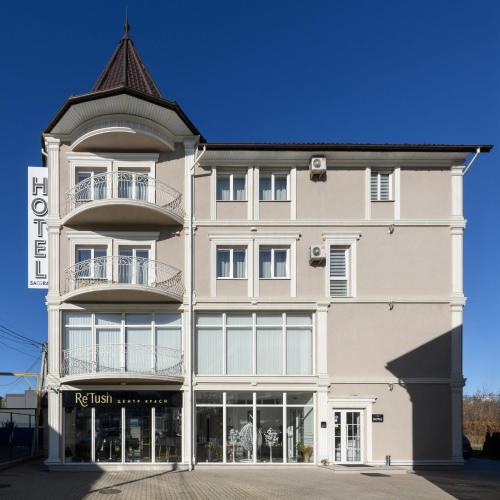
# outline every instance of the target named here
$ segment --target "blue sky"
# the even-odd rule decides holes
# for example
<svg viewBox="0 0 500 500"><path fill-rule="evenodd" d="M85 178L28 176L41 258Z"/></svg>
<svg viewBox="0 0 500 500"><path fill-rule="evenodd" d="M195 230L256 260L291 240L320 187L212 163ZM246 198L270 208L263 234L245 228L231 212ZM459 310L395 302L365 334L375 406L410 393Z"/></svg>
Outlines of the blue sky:
<svg viewBox="0 0 500 500"><path fill-rule="evenodd" d="M212 141L339 141L372 142L497 143L500 151L500 3L493 0L323 1L140 1L128 1L132 38L164 96L178 101L199 129ZM86 1L6 2L2 7L0 90L0 136L4 177L1 211L8 231L0 248L2 267L0 291L0 322L41 341L46 338L45 291L27 290L26 209L26 166L40 164L40 133L69 95L89 91L122 35L124 1ZM468 392L483 389L500 391L499 288L500 273L499 196L500 170L497 151L480 156L465 179L465 212L468 222L465 241L465 292L469 298L465 314L464 366ZM0 371L27 369L36 359L0 345ZM0 377L0 393L24 388L22 383ZM22 350L36 356L36 350L21 346Z"/></svg>

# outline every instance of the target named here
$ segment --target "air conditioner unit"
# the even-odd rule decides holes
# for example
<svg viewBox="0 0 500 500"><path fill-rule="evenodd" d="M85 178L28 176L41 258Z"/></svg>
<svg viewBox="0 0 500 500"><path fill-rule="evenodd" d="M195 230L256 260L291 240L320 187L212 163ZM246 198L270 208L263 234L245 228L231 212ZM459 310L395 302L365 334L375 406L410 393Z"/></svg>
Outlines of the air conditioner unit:
<svg viewBox="0 0 500 500"><path fill-rule="evenodd" d="M310 161L310 167L309 165L310 173L310 178L320 177L326 174L327 168L326 161L326 157L313 157Z"/></svg>
<svg viewBox="0 0 500 500"><path fill-rule="evenodd" d="M312 245L310 248L310 259L309 257L310 262L320 262L324 260L325 260L326 256L325 246L323 245Z"/></svg>

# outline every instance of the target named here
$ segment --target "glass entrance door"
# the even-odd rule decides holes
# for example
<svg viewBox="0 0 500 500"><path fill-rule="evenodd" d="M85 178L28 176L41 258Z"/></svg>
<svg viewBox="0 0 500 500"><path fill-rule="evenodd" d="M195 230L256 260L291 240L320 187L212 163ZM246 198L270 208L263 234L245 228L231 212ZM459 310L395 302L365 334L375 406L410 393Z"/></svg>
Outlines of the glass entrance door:
<svg viewBox="0 0 500 500"><path fill-rule="evenodd" d="M362 463L362 412L358 410L334 410L334 434L333 438L334 442L334 453L333 461L336 463L347 463L351 464Z"/></svg>

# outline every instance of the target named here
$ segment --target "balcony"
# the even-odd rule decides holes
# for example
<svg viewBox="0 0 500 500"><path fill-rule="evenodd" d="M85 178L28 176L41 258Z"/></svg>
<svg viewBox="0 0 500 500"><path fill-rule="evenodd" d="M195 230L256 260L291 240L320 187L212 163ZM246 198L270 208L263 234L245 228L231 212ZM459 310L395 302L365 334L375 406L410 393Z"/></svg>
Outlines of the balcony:
<svg viewBox="0 0 500 500"><path fill-rule="evenodd" d="M91 225L175 225L183 223L184 216L182 195L171 187L154 178L142 173L123 171L114 171L95 174L90 175L67 192L65 211L62 223L66 225L82 226Z"/></svg>
<svg viewBox="0 0 500 500"><path fill-rule="evenodd" d="M133 344L122 344L102 344L72 348L63 350L61 376L70 379L83 380L89 378L94 379L99 378L107 381L125 379L146 380L154 378L170 379L174 381L181 380L183 376L183 356L180 350L160 346Z"/></svg>
<svg viewBox="0 0 500 500"><path fill-rule="evenodd" d="M182 302L184 290L181 271L173 266L153 260L141 257L121 256L104 256L79 262L65 270L65 284L63 300L85 302L92 301L101 302Z"/></svg>

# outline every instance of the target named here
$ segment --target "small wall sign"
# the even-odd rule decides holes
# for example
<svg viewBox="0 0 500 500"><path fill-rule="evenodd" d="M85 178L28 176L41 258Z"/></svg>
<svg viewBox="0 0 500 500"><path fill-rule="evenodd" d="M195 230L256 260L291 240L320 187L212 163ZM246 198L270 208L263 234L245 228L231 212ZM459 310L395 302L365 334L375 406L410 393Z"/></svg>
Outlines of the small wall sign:
<svg viewBox="0 0 500 500"><path fill-rule="evenodd" d="M321 421L321 428L327 428L327 422L325 421Z"/></svg>
<svg viewBox="0 0 500 500"><path fill-rule="evenodd" d="M382 414L372 414L372 422L383 422L384 420L384 415Z"/></svg>

